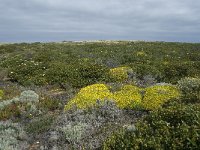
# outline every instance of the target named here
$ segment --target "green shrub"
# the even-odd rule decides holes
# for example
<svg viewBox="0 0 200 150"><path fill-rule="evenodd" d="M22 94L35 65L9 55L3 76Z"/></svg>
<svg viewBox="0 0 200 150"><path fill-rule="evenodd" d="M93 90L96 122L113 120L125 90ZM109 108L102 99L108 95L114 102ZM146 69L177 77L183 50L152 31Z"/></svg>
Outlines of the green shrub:
<svg viewBox="0 0 200 150"><path fill-rule="evenodd" d="M39 105L41 109L44 109L48 111L53 111L60 108L60 101L59 100L46 97L42 97L44 98L41 98L40 103Z"/></svg>
<svg viewBox="0 0 200 150"><path fill-rule="evenodd" d="M34 114L38 112L38 110L36 106L39 101L39 95L34 92L35 91L28 90L27 91L23 91L19 97L16 97L10 100L5 100L1 102L0 103L0 120L8 119L12 117L19 117L24 114Z"/></svg>
<svg viewBox="0 0 200 150"><path fill-rule="evenodd" d="M44 132L49 130L53 123L54 119L55 119L53 115L46 115L44 116L43 116L39 118L34 118L31 122L26 125L25 130L27 132L31 134L39 134L44 133Z"/></svg>
<svg viewBox="0 0 200 150"><path fill-rule="evenodd" d="M162 71L163 75L162 80L165 82L175 84L182 78L193 75L198 71L194 71L196 70L192 65L191 63L187 63L173 62L175 63L171 63L162 65Z"/></svg>
<svg viewBox="0 0 200 150"><path fill-rule="evenodd" d="M200 80L199 78L195 78L187 77L188 78L184 78L178 81L178 84L177 84L180 90L181 90L182 98L186 100L188 102L198 102L196 101L200 102Z"/></svg>
<svg viewBox="0 0 200 150"><path fill-rule="evenodd" d="M25 91L24 91L21 93L19 98L21 102L33 102L31 103L39 102L39 95L33 91L31 90L27 90Z"/></svg>
<svg viewBox="0 0 200 150"><path fill-rule="evenodd" d="M8 78L8 69L7 69L0 67L0 81L7 80Z"/></svg>
<svg viewBox="0 0 200 150"><path fill-rule="evenodd" d="M122 82L126 81L128 78L128 72L130 72L133 70L129 67L116 67L118 68L114 68L110 69L109 73L110 77L113 81Z"/></svg>
<svg viewBox="0 0 200 150"><path fill-rule="evenodd" d="M76 124L69 124L62 128L62 132L64 132L65 136L66 139L71 142L77 142L81 140L84 135L85 131L88 126L86 123L82 123L80 122Z"/></svg>
<svg viewBox="0 0 200 150"><path fill-rule="evenodd" d="M200 124L200 105L188 105L176 104L164 109L160 109L156 111L151 113L147 116L141 121L136 124L136 130L134 131L121 130L116 133L107 140L104 144L103 149L106 150L112 150L131 149L146 150L151 149L155 150L160 149L168 150L169 149L179 149L183 150L194 149L200 149L200 132L199 128Z"/></svg>
<svg viewBox="0 0 200 150"><path fill-rule="evenodd" d="M20 113L21 115L20 110L20 108L19 110L18 104L13 103L13 104L8 105L4 106L1 110L0 108L0 120L7 120L11 118L12 117L20 117Z"/></svg>
<svg viewBox="0 0 200 150"><path fill-rule="evenodd" d="M134 73L135 72L138 79L143 79L144 76L148 76L149 75L153 77L157 80L160 81L161 76L162 76L161 72L158 68L153 65L146 64L142 64L138 63L140 64L133 64L131 65L133 69Z"/></svg>
<svg viewBox="0 0 200 150"><path fill-rule="evenodd" d="M86 86L97 82L106 80L108 69L105 67L104 66L89 62L77 62L73 64L69 64L58 62L54 62L56 63L52 63L50 68L47 70L45 75L47 79L47 82L51 84L58 84L62 87L66 84L68 84L72 86L73 87L78 88Z"/></svg>
<svg viewBox="0 0 200 150"><path fill-rule="evenodd" d="M14 97L16 97L20 95L21 91L19 86L13 85L7 85L3 87L2 86L3 93L4 93L2 98L3 100L12 99Z"/></svg>
<svg viewBox="0 0 200 150"><path fill-rule="evenodd" d="M38 85L42 85L46 84L46 81L44 76L45 74L45 70L47 69L47 65L41 62L36 62L32 60L26 60L23 58L17 59L16 57L16 60L13 57L13 61L11 58L10 62L5 62L6 64L6 66L9 70L8 77L11 78L12 81L16 81L23 85L31 85L33 84ZM14 60L17 62L13 62Z"/></svg>

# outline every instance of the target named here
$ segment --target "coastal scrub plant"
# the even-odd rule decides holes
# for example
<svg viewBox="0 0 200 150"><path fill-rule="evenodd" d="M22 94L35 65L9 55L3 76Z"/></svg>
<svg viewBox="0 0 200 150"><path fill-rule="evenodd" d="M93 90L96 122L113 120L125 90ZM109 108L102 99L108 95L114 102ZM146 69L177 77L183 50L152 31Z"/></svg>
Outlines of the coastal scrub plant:
<svg viewBox="0 0 200 150"><path fill-rule="evenodd" d="M167 102L172 99L177 98L181 95L177 87L173 85L167 84L160 84L152 86L145 88L140 88L136 86L130 85L123 85L119 91L111 92L109 88L109 87L104 84L94 84L89 86L88 86L81 89L79 93L71 100L65 105L65 110L68 110L73 108L74 107L81 109L86 109L97 104L97 100L102 101L107 100L114 101L118 107L123 109L126 108L130 108L132 109L137 108L141 108L147 110L155 110L159 108L166 102Z"/></svg>
<svg viewBox="0 0 200 150"><path fill-rule="evenodd" d="M74 106L80 109L84 109L97 105L97 101L103 101L107 100L115 102L118 107L121 108L133 108L140 105L142 97L140 94L139 88L135 86L129 85L122 86L120 90L115 92L114 93L110 92L109 87L104 84L95 84L91 85L81 89L79 93L70 101L69 101L65 107L65 110L68 110L74 107Z"/></svg>
<svg viewBox="0 0 200 150"><path fill-rule="evenodd" d="M3 90L0 90L0 99L1 101L4 94Z"/></svg>
<svg viewBox="0 0 200 150"><path fill-rule="evenodd" d="M124 66L126 67L118 67L110 69L109 73L110 75L111 80L113 80L119 82L123 82L128 79L129 76L128 75L129 72L132 72L132 69L130 67Z"/></svg>
<svg viewBox="0 0 200 150"><path fill-rule="evenodd" d="M28 147L28 143L26 142L26 138L27 136L22 127L22 126L17 123L12 123L8 121L1 121L0 124L0 150L10 150L23 149L27 149Z"/></svg>
<svg viewBox="0 0 200 150"><path fill-rule="evenodd" d="M87 86L81 89L77 95L65 106L65 110L67 110L71 108L75 105L77 108L84 109L89 107L95 105L97 100L99 100L112 99L113 95L112 94L109 90L109 89L106 85L102 84L92 84L94 85Z"/></svg>
<svg viewBox="0 0 200 150"><path fill-rule="evenodd" d="M5 100L1 102L0 103L0 120L4 119L8 119L12 116L18 116L23 113L30 114L35 113L39 110L36 107L36 105L39 101L39 96L38 94L31 90L26 90L28 91L23 91L19 97L15 97L15 98L9 100ZM22 108L26 107L25 108L25 109Z"/></svg>
<svg viewBox="0 0 200 150"><path fill-rule="evenodd" d="M83 147L86 149L93 149L100 148L100 147L104 140L120 126L123 126L127 121L124 116L124 114L122 110L118 107L117 106L115 102L109 100L101 101L99 100L95 106L88 109L74 109L62 114L62 115L57 118L55 130L59 132L56 133L63 133L64 137L68 141L68 145L69 147L73 147L75 149L80 149L78 148Z"/></svg>
<svg viewBox="0 0 200 150"><path fill-rule="evenodd" d="M200 79L198 78L187 77L185 78L184 78L180 80L179 80L177 85L181 92L182 98L186 100L188 102L193 102L200 101Z"/></svg>
<svg viewBox="0 0 200 150"><path fill-rule="evenodd" d="M132 85L125 85L121 88L122 89L118 91L113 94L113 98L117 105L121 108L135 108L135 107L140 105L141 103L142 97L140 93L140 88L137 87Z"/></svg>
<svg viewBox="0 0 200 150"><path fill-rule="evenodd" d="M199 149L200 145L199 146L200 132L199 128L200 116L200 110L199 112L200 104L188 104L188 105L177 103L173 103L171 106L153 111L135 124L135 131L129 132L126 130L122 130L118 131L107 139L104 144L102 149L107 150L113 149L117 150L128 149L146 150L149 149L163 149L161 150L176 149L186 150L191 149Z"/></svg>
<svg viewBox="0 0 200 150"><path fill-rule="evenodd" d="M160 84L156 85L145 88L144 92L144 96L142 100L142 105L144 109L149 110L154 110L160 108L164 103L169 101L170 100L174 98L178 98L180 95L180 93L177 87L173 85L162 84L158 85Z"/></svg>
<svg viewBox="0 0 200 150"><path fill-rule="evenodd" d="M88 129L88 125L85 123L78 122L77 124L73 124L71 123L63 127L62 128L63 133L64 131L65 137L68 141L69 141L73 143L73 142L77 142L81 140L83 138L85 130L86 130L87 127Z"/></svg>

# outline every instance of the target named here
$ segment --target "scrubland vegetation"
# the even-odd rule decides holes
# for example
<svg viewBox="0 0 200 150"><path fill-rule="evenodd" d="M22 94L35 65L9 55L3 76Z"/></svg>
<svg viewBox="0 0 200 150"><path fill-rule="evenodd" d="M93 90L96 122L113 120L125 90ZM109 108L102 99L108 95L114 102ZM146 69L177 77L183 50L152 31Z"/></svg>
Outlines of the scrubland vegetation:
<svg viewBox="0 0 200 150"><path fill-rule="evenodd" d="M111 42L103 41L101 42L73 42L51 43L39 43L4 44L0 45L0 150L16 150L20 149L37 150L69 150L73 149L120 150L143 150L147 149L158 150L181 149L186 150L190 149L195 150L200 149L200 43L178 43L156 42L130 41L116 41Z"/></svg>

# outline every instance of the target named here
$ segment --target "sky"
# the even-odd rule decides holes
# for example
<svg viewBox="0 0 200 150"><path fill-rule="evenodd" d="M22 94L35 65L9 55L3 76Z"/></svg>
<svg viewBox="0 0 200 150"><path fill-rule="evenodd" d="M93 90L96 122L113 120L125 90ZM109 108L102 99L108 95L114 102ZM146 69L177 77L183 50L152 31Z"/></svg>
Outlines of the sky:
<svg viewBox="0 0 200 150"><path fill-rule="evenodd" d="M136 40L159 41L194 42L200 42L200 0L0 0L0 42L41 42L64 41L100 40Z"/></svg>

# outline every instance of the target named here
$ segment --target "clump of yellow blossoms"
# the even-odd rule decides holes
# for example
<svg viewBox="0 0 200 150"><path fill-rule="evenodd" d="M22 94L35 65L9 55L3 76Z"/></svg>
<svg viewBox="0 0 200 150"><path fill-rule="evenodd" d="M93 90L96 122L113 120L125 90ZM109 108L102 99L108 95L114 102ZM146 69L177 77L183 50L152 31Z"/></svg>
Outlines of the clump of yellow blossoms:
<svg viewBox="0 0 200 150"><path fill-rule="evenodd" d="M138 56L147 56L147 54L143 51L139 51L135 54Z"/></svg>
<svg viewBox="0 0 200 150"><path fill-rule="evenodd" d="M131 85L126 85L122 86L120 90L115 92L114 93L110 92L109 87L104 84L94 84L89 86L88 86L81 89L79 93L70 101L65 106L65 110L68 110L75 106L80 109L84 109L97 105L97 100L102 101L109 100L114 101L119 108L136 108L137 106L142 107L147 110L153 110L157 109L163 105L166 102L173 98L176 98L180 96L180 92L179 91L175 86L171 85L156 85L143 89L139 89L141 88Z"/></svg>
<svg viewBox="0 0 200 150"><path fill-rule="evenodd" d="M68 110L75 105L77 108L84 109L89 107L92 106L96 105L96 101L99 100L107 100L112 99L113 95L109 90L109 89L106 85L102 84L92 84L94 85L87 86L81 89L79 93L65 106L65 110Z"/></svg>
<svg viewBox="0 0 200 150"><path fill-rule="evenodd" d="M121 88L121 90L114 93L110 92L108 87L106 85L102 84L94 84L89 86L88 86L81 89L79 93L70 101L68 103L65 107L65 110L69 110L71 108L75 105L77 108L84 109L96 105L97 100L103 101L107 100L111 100L117 103L116 104L116 105L121 108L133 108L138 104L141 102L141 96L139 92L139 88L131 85L126 85Z"/></svg>
<svg viewBox="0 0 200 150"><path fill-rule="evenodd" d="M171 85L156 85L154 86L148 87L145 89L145 93L144 97L142 101L142 105L145 109L150 110L154 110L159 108L163 104L173 98L176 98L180 96L180 92L179 91L175 86Z"/></svg>
<svg viewBox="0 0 200 150"><path fill-rule="evenodd" d="M3 95L4 95L3 90L0 90L0 101L2 99Z"/></svg>
<svg viewBox="0 0 200 150"><path fill-rule="evenodd" d="M128 72L133 70L129 67L116 67L118 68L114 68L110 69L109 73L111 78L115 80L115 81L122 82L128 79Z"/></svg>
<svg viewBox="0 0 200 150"><path fill-rule="evenodd" d="M114 100L118 106L118 107L123 108L133 108L140 104L141 102L142 97L140 93L140 89L138 87L131 85L124 85L121 89L120 91L115 92L113 96Z"/></svg>

